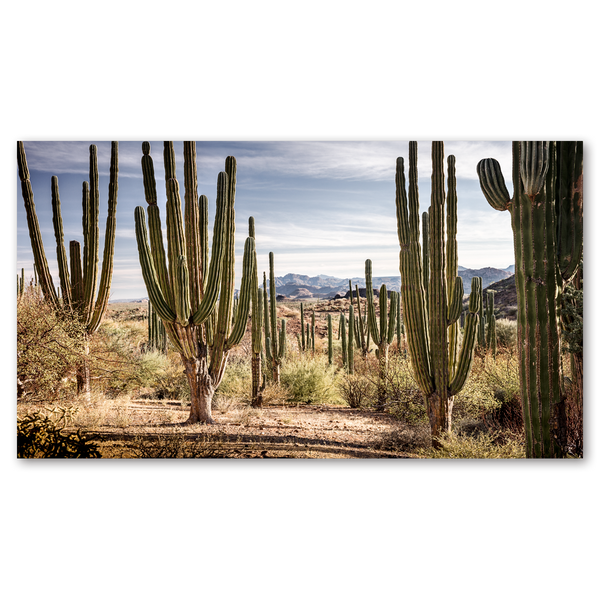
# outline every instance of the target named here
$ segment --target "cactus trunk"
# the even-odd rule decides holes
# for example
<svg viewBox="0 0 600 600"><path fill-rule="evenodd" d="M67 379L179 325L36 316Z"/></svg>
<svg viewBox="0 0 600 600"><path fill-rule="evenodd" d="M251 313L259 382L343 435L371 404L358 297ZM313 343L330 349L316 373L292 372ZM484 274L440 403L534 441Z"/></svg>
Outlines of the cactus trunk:
<svg viewBox="0 0 600 600"><path fill-rule="evenodd" d="M518 342L521 390L528 457L543 458L562 457L565 452L564 398L560 388L560 344L559 311L563 286L576 273L582 253L583 219L583 167L581 142L513 142L513 198L509 197L498 162L493 159L482 159L477 168L483 193L491 206L497 210L510 210L514 240L518 314Z"/></svg>

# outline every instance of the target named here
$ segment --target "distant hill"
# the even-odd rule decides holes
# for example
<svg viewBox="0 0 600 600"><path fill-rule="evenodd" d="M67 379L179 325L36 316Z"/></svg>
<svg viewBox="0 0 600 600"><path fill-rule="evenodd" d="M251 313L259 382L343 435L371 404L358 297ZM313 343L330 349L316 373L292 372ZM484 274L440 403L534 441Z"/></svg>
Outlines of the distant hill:
<svg viewBox="0 0 600 600"><path fill-rule="evenodd" d="M467 294L471 292L471 279L476 276L482 278L482 286L484 289L496 282L508 278L513 274L510 271L488 267L477 269L467 269L459 266L458 269L458 275L462 277L463 281L464 293Z"/></svg>
<svg viewBox="0 0 600 600"><path fill-rule="evenodd" d="M320 275L313 277L293 273L289 273L284 276L275 278L277 293L285 296L291 300L298 300L312 298L330 299L338 295L345 297L349 290L349 284L348 279L324 275ZM459 274L463 279L464 293L469 294L471 287L471 278L475 276L481 277L484 289L493 283L507 278L513 275L510 271L488 267L480 269L470 269L459 266ZM381 277L373 277L373 288L377 291L384 283L389 291L400 291L401 285L400 275ZM356 285L360 288L366 288L366 282L364 277L351 278L353 291Z"/></svg>

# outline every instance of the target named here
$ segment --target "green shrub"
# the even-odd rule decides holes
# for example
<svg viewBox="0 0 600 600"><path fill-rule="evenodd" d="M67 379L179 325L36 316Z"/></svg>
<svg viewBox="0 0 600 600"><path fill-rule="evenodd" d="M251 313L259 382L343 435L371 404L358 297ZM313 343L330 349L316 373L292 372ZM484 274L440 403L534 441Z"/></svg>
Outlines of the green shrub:
<svg viewBox="0 0 600 600"><path fill-rule="evenodd" d="M92 441L79 430L75 433L62 433L63 428L47 416L38 411L17 419L17 458L100 458L101 456L96 443Z"/></svg>
<svg viewBox="0 0 600 600"><path fill-rule="evenodd" d="M329 365L327 355L314 355L304 353L300 355L291 355L282 365L280 377L281 385L285 387L289 393L291 402L301 402L309 404L340 404L344 402L339 394L335 369Z"/></svg>
<svg viewBox="0 0 600 600"><path fill-rule="evenodd" d="M517 321L502 318L496 320L496 339L498 347L510 348L512 349L516 348L517 338Z"/></svg>
<svg viewBox="0 0 600 600"><path fill-rule="evenodd" d="M458 459L509 459L526 458L524 442L523 438L515 436L508 438L497 433L481 433L476 436L445 434L439 438L442 447L437 449L432 447L424 449L417 449L418 454L425 458Z"/></svg>
<svg viewBox="0 0 600 600"><path fill-rule="evenodd" d="M247 400L251 399L252 387L252 377L250 360L246 357L234 356L229 359L227 365L223 378L216 392L215 397L218 401L219 396Z"/></svg>

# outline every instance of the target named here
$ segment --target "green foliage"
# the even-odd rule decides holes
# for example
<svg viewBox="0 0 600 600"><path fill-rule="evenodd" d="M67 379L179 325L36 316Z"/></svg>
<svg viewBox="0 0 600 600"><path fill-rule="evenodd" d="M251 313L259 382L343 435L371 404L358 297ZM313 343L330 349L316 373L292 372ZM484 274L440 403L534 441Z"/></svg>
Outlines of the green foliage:
<svg viewBox="0 0 600 600"><path fill-rule="evenodd" d="M47 415L39 411L27 415L17 420L17 458L100 458L101 456L96 443L92 441L80 430L75 433L62 433L63 427L61 427Z"/></svg>
<svg viewBox="0 0 600 600"><path fill-rule="evenodd" d="M329 366L326 355L310 355L302 354L298 356L294 355L284 363L281 370L281 383L289 393L291 402L301 402L309 404L337 404L342 403L336 383L336 374L334 369Z"/></svg>
<svg viewBox="0 0 600 600"><path fill-rule="evenodd" d="M477 436L457 435L446 432L437 439L440 443L440 448L417 449L417 453L425 458L452 459L515 459L526 458L523 440L518 437L505 439L494 433L482 433Z"/></svg>
<svg viewBox="0 0 600 600"><path fill-rule="evenodd" d="M216 398L223 397L229 397L239 399L250 399L252 390L248 385L248 381L250 380L252 375L251 370L251 365L249 360L236 357L228 361L228 365L220 385L216 393Z"/></svg>
<svg viewBox="0 0 600 600"><path fill-rule="evenodd" d="M508 349L515 349L517 341L517 321L506 319L496 319L496 341L498 347Z"/></svg>

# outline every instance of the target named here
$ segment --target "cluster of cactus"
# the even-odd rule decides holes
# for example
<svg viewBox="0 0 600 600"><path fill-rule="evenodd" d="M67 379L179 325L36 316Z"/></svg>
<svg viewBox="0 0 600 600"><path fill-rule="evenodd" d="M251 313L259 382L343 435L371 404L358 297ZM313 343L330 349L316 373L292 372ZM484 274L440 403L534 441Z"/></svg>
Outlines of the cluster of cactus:
<svg viewBox="0 0 600 600"><path fill-rule="evenodd" d="M365 271L367 302L368 326L371 338L377 347L376 352L379 364L379 371L380 377L384 377L387 371L388 365L388 350L396 332L395 326L397 315L398 293L394 291L390 291L390 307L388 313L388 294L386 284L381 285L379 292L379 325L378 327L372 283L372 262L368 258L365 263Z"/></svg>
<svg viewBox="0 0 600 600"><path fill-rule="evenodd" d="M356 328L353 305L351 304L349 308L349 316L347 320L343 312L340 315L340 320L338 336L341 340L342 346L342 366L349 374L353 374L354 370L354 357L355 335L355 326ZM332 361L332 357L330 358L330 365Z"/></svg>
<svg viewBox="0 0 600 600"><path fill-rule="evenodd" d="M444 142L432 142L432 170L431 205L427 214L427 232L423 240L424 253L422 260L419 226L419 205L417 159L417 142L409 142L409 183L407 199L403 157L398 158L396 166L396 207L400 255L401 290L407 338L415 379L425 396L434 445L439 445L438 437L445 431L450 431L453 402L453 398L464 386L472 364L476 330L479 317L481 280L473 277L462 347L458 353L458 320L462 309L463 287L462 280L457 274L458 270L456 236L457 228L457 200L454 156L448 156L447 220L444 224L446 193L444 177Z"/></svg>
<svg viewBox="0 0 600 600"><path fill-rule="evenodd" d="M363 316L361 312L361 305L358 285L355 285L356 301L357 306L356 311L357 313L355 319L355 332L356 342L361 351L363 356L366 356L369 350L370 340L370 329L369 329L366 315ZM354 294L352 288L352 283L349 279L349 288L351 305L354 305Z"/></svg>
<svg viewBox="0 0 600 600"><path fill-rule="evenodd" d="M166 354L167 352L167 336L164 324L152 306L152 302L148 302L148 312L147 316L148 322L148 343L147 348L150 350L157 351Z"/></svg>
<svg viewBox="0 0 600 600"><path fill-rule="evenodd" d="M112 142L111 149L108 206L101 277L98 286L99 240L99 208L100 200L97 146L90 145L89 182L83 182L83 264L80 242L70 241L70 273L65 249L58 180L54 175L51 180L53 224L57 250L57 258L60 283L60 294L55 288L47 261L36 211L28 166L23 142L17 142L17 161L36 272L44 298L57 309L62 308L75 312L85 327L88 336L97 330L107 307L110 291L113 269L118 182L118 142ZM78 393L90 394L90 376L88 364L85 360L78 370L77 379Z"/></svg>
<svg viewBox="0 0 600 600"><path fill-rule="evenodd" d="M144 207L135 208L135 229L141 268L150 301L163 322L172 345L181 355L190 389L190 413L187 423L212 423L212 399L224 375L229 353L241 340L246 330L250 307L252 276L256 263L254 238L249 236L245 241L241 287L237 308L234 312L235 256L235 198L237 165L234 156L227 157L224 171L219 173L217 184L217 206L214 224L210 264L208 260L208 199L205 195L197 196L196 142L184 142L184 168L185 208L183 212L176 172L173 142L164 142L164 160L167 203L166 207L167 251L164 247L150 144L145 141L142 145L142 167L145 196L148 206L148 229Z"/></svg>
<svg viewBox="0 0 600 600"><path fill-rule="evenodd" d="M25 279L24 268L22 268L21 273L21 275L17 274L17 297L22 297L24 293L25 289Z"/></svg>
<svg viewBox="0 0 600 600"><path fill-rule="evenodd" d="M510 198L499 163L491 158L480 160L477 169L483 194L493 209L510 212L514 239L515 264L518 310L517 318L518 328L521 393L528 457L556 457L564 455L566 443L566 425L565 404L560 384L560 306L563 287L576 275L583 252L583 151L581 142L513 142L512 178L514 193Z"/></svg>
<svg viewBox="0 0 600 600"><path fill-rule="evenodd" d="M300 313L301 321L300 332L297 336L299 349L302 351L310 350L315 351L315 333L316 327L314 310L312 311L311 320L311 325L305 322L304 306L302 302L300 305Z"/></svg>
<svg viewBox="0 0 600 600"><path fill-rule="evenodd" d="M281 319L281 329L278 328L277 317L276 287L274 271L274 255L272 251L269 254L269 270L270 274L269 285L270 302L268 301L267 292L267 284L266 273L263 272L264 317L266 358L272 367L272 378L274 383L279 384L280 380L280 368L286 353L286 323L285 319Z"/></svg>

